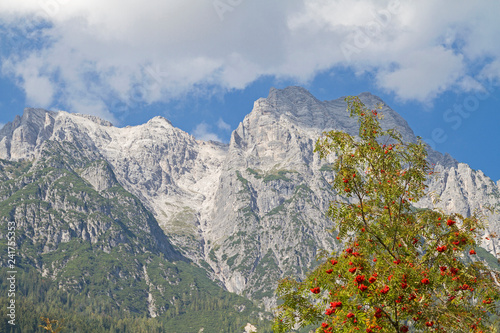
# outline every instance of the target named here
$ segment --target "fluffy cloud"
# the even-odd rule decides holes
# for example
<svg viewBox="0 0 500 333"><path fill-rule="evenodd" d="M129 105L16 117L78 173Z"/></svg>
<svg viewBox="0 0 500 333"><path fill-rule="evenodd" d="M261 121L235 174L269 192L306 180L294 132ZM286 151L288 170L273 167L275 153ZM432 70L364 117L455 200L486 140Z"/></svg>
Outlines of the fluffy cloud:
<svg viewBox="0 0 500 333"><path fill-rule="evenodd" d="M202 122L195 127L192 132L196 139L201 140L207 141L211 140L213 141L224 142L213 130L213 126L210 125L204 122ZM215 125L219 131L226 132L226 133L231 130L231 126L225 122L222 118L219 118Z"/></svg>
<svg viewBox="0 0 500 333"><path fill-rule="evenodd" d="M229 131L231 130L231 126L225 122L222 118L219 118L219 119L216 124L217 126L220 130Z"/></svg>
<svg viewBox="0 0 500 333"><path fill-rule="evenodd" d="M381 70L377 76L379 85L393 92L402 99L414 99L422 101L430 101L440 93L446 90L460 79L464 74L465 70L463 62L460 56L455 55L452 51L439 46L432 49L428 49L424 51L416 50L405 59L401 60L397 69L391 70ZM418 62L418 66L413 65Z"/></svg>
<svg viewBox="0 0 500 333"><path fill-rule="evenodd" d="M291 79L301 84L310 80L318 73L339 66L350 66L358 73L371 72L379 86L402 99L429 102L445 90L471 87L467 78L498 80L500 76L500 44L494 42L500 33L500 26L496 23L500 2L455 0L435 1L395 0L385 1L363 0L292 0L288 1L240 0L189 1L185 0L156 1L110 0L2 0L0 4L0 21L10 33L22 33L32 44L22 52L17 46L5 49L6 59L2 64L2 72L13 77L24 90L30 103L46 106L57 104L66 107L77 105L89 112L110 118L109 109L121 103L132 107L135 103L150 103L182 97L189 93L242 89L262 75Z"/></svg>
<svg viewBox="0 0 500 333"><path fill-rule="evenodd" d="M198 124L193 131L193 135L194 135L196 139L200 140L209 141L209 140L221 142L223 141L218 137L219 136L211 131L211 126L203 122L203 123Z"/></svg>

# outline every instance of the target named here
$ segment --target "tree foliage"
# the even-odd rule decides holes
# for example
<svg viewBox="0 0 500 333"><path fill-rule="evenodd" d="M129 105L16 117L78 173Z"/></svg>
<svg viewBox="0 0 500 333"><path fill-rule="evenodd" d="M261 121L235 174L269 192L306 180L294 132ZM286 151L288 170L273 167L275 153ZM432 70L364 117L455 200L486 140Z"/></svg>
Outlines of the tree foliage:
<svg viewBox="0 0 500 333"><path fill-rule="evenodd" d="M44 324L38 326L42 328L45 330L50 332L51 333L58 333L62 331L64 327L63 324L63 320L59 321L60 320L51 319L44 317L40 318L43 323Z"/></svg>
<svg viewBox="0 0 500 333"><path fill-rule="evenodd" d="M315 150L323 158L335 153L333 189L342 194L342 199L331 203L327 215L334 221L340 248L337 252L321 257L322 263L302 281L286 278L280 281L277 292L282 304L277 308L274 331L285 332L312 324L318 325L316 332L428 332L494 332L493 320L498 316L499 291L494 272L476 257L477 241L484 227L483 217L478 212L468 217L457 214L447 214L441 211L417 208L415 204L426 194L426 180L434 173L427 161L426 146L420 139L415 143L404 143L400 134L395 130L382 130L380 122L383 117L377 110L368 110L356 96L346 98L351 117L357 117L360 126L357 138L338 130L326 133L317 141Z"/></svg>

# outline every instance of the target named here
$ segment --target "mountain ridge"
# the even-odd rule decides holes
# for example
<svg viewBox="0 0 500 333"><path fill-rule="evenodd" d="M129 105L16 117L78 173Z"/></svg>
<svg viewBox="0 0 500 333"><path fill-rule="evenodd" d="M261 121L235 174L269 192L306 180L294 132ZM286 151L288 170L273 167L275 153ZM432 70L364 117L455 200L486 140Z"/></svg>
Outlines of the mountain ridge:
<svg viewBox="0 0 500 333"><path fill-rule="evenodd" d="M32 108L0 130L0 159L14 161L39 159L44 148L52 142L70 143L78 149L95 153L109 165L109 169L87 171L81 175L99 192L106 191L113 182L111 171L118 184L138 198L153 215L171 243L184 256L205 269L212 279L219 281L228 290L262 302L269 310L275 303L273 288L278 279L288 274L301 276L316 264L314 257L322 249L333 252L338 245L328 231L334 225L323 215L331 201L339 196L332 191L329 183L334 177L329 166L334 157L322 161L313 151L315 142L323 131L337 129L356 136L358 128L356 120L349 117L343 98L321 102L302 87L289 87L284 89L271 88L269 96L255 101L253 109L232 133L229 144L202 141L175 127L164 117L155 117L142 125L118 128L99 118ZM467 214L476 209L482 209L485 203L500 207L500 187L485 175L429 147L429 160L436 165L437 177L428 180L429 192L441 198L441 203L434 203L430 197L422 200L420 207L435 208ZM416 137L406 121L385 104L380 111L384 116L382 123L384 129L397 127L405 141L416 142ZM369 93L363 93L358 96L369 109L384 101ZM500 232L500 217L491 215L489 233ZM499 245L497 239L484 240L483 246L493 255Z"/></svg>
<svg viewBox="0 0 500 333"><path fill-rule="evenodd" d="M336 112L333 117L324 111L327 107L336 106L337 111L339 105L345 106L344 97L333 100L320 101L303 87L293 86L282 89L271 88L267 98L259 98L254 104L254 108L245 118L249 117L257 110L262 109L260 103L267 103L272 106L277 103L283 104L282 100L288 100L293 104L298 104L287 110L273 109L273 116L284 115L293 116L291 118L296 124L308 116L308 121L302 121L301 125L306 125L323 131L332 129L347 130L352 136L357 134L356 121L350 118L346 112ZM8 143L4 141L7 136L12 135L12 131L29 122L37 124L39 134L36 141L47 139L46 134L41 129L41 118L45 118L43 127L50 131L53 119L60 112L91 120L96 124L108 127L114 127L111 122L98 117L63 111L51 111L39 108L25 108L25 111L21 117L17 115L13 122L8 122L0 131L0 158L8 157L5 151L11 151L7 149ZM396 112L386 106L381 98L368 92L363 92L358 95L367 107L374 108L380 103L384 105L383 113L390 115L390 122L385 122L386 128L394 128L405 129L402 134L404 140L414 142L416 137L407 122ZM448 165L457 163L451 156L434 151L429 147L430 157ZM144 124L134 126L116 127L122 129L132 128L160 120L164 120L175 129L183 131L173 125L171 121L161 116L155 116ZM312 113L307 115L301 114L298 106L303 106L302 110L314 109L317 116ZM22 156L16 156L10 159L16 160L26 158ZM322 110L322 114L318 112L318 104ZM38 118L36 122L32 122L34 117ZM270 111L261 111L268 115ZM310 107L313 101L314 108ZM235 131L240 127L244 119ZM337 123L341 118L342 122ZM231 139L233 140L234 130Z"/></svg>

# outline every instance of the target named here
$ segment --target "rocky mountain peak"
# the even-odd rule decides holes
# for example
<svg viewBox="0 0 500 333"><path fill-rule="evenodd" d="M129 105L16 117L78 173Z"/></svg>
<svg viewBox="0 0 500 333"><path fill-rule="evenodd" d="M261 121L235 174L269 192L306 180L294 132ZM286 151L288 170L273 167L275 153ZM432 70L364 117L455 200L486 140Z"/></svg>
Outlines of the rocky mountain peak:
<svg viewBox="0 0 500 333"><path fill-rule="evenodd" d="M317 118L324 115L324 110L323 103L317 99L308 91L301 87L292 86L282 89L271 88L268 97L259 99L254 103L254 107L252 111L248 116L251 120L257 120L261 123L269 122L270 118L276 120L284 117L295 123L299 123L303 126L315 127L319 127L321 123Z"/></svg>
<svg viewBox="0 0 500 333"><path fill-rule="evenodd" d="M167 119L161 116L155 116L155 117L148 121L148 123L154 124L154 123L158 124L162 124L162 125L166 123L167 124L171 127L174 127L172 123Z"/></svg>
<svg viewBox="0 0 500 333"><path fill-rule="evenodd" d="M24 124L32 123L37 123L37 124L45 122L46 117L49 116L53 118L57 115L57 111L51 111L40 108L25 108L23 114L21 118L21 122Z"/></svg>
<svg viewBox="0 0 500 333"><path fill-rule="evenodd" d="M108 121L103 119L96 116L90 115L81 114L77 113L73 113L74 116L76 116L91 120L93 122L99 125L108 127L112 127L113 125L112 123Z"/></svg>
<svg viewBox="0 0 500 333"><path fill-rule="evenodd" d="M384 103L384 101L378 96L371 94L373 93L367 92L362 92L357 96L364 100L368 100L377 101L380 103Z"/></svg>
<svg viewBox="0 0 500 333"><path fill-rule="evenodd" d="M49 111L37 108L25 108L24 112L22 117L16 116L14 120L6 124L0 131L0 158L14 160L18 160L33 157L35 146L46 140L50 136L53 129L54 121L57 112Z"/></svg>
<svg viewBox="0 0 500 333"><path fill-rule="evenodd" d="M301 87L288 87L284 89L271 88L268 97L257 100L251 113L247 115L241 124L233 134L232 142L241 146L253 147L252 141L262 142L272 140L278 137L286 137L286 134L277 135L278 128L282 128L286 132L294 128L301 128L315 133L317 138L322 131L337 130L344 131L352 135L358 135L359 125L356 119L350 117L344 97L328 101L321 101L316 98L308 91ZM416 137L408 124L400 115L385 104L380 97L364 92L359 95L362 102L369 108L375 108L379 105L383 105L381 112L385 117L382 123L383 129L394 128L399 130L403 137L403 141L416 142Z"/></svg>
<svg viewBox="0 0 500 333"><path fill-rule="evenodd" d="M295 104L314 103L320 102L306 89L302 87L296 86L290 86L283 89L277 89L273 87L270 89L268 97L265 99L271 104L283 104L283 102Z"/></svg>
<svg viewBox="0 0 500 333"><path fill-rule="evenodd" d="M345 96L334 100L326 101L320 101L304 88L293 86L282 89L271 88L268 97L257 100L252 111L245 119L250 123L262 125L268 123L272 119L276 120L285 117L293 123L303 127L313 128L321 131L334 129L345 131L356 136L359 127L356 120L350 117L347 111L347 104L345 101ZM381 98L368 92L364 92L357 95L368 108L375 108L379 105L382 105L381 113L385 115L382 124L384 128L397 128L401 133L405 141L415 142L416 138L408 123L396 112L386 105Z"/></svg>
<svg viewBox="0 0 500 333"><path fill-rule="evenodd" d="M316 98L308 91L301 87L288 87L283 89L271 88L267 98L261 98L255 102L252 112L246 116L232 135L230 145L236 147L237 152L243 150L256 152L260 158L254 162L259 164L264 156L273 159L276 152L283 142L296 141L298 137L305 136L304 131L308 132L307 136L318 138L323 131L336 130L344 131L352 135L358 135L359 125L356 119L350 117L347 111L347 104L344 97L328 101L321 101ZM373 109L381 106L380 112L384 117L381 123L383 129L396 128L401 134L404 142L416 142L417 138L407 122L400 115L385 104L381 98L368 92L363 92L358 95L361 100L368 108ZM429 148L429 157L431 162L449 167L456 165L456 161L452 158L435 151ZM285 155L292 158L292 152L288 151ZM311 156L307 156L306 160L310 160Z"/></svg>
<svg viewBox="0 0 500 333"><path fill-rule="evenodd" d="M19 127L30 128L33 130L39 129L43 127L47 121L47 118L52 118L52 119L56 116L57 112L51 111L46 110L38 108L25 108L22 116L16 115L13 121L6 124L0 131L0 140L4 137L12 133L15 129Z"/></svg>

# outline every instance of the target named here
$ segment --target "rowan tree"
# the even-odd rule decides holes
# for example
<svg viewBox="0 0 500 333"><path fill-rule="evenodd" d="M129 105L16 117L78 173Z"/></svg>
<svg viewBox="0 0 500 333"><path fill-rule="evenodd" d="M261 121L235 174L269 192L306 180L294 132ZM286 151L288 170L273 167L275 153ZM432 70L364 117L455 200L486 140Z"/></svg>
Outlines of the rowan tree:
<svg viewBox="0 0 500 333"><path fill-rule="evenodd" d="M346 97L349 113L359 121L359 135L355 137L340 131L327 132L317 141L315 150L322 158L335 153L333 188L342 198L331 203L327 215L335 223L331 233L338 239L339 251L321 256L320 264L301 281L288 277L280 281L277 291L281 304L277 309L274 327L276 332L285 332L312 324L318 325L317 332L492 332L496 330L494 321L499 315L496 302L500 299L500 289L496 282L496 273L476 257L477 242L484 229L484 219L478 212L468 217L457 214L447 214L438 210L416 208L414 204L426 194L426 180L434 174L427 160L426 145L418 138L418 143L404 143L400 134L395 130L382 130L380 123L383 117L378 109L368 110L357 97Z"/></svg>
<svg viewBox="0 0 500 333"><path fill-rule="evenodd" d="M47 317L41 317L40 319L44 324L38 326L51 333L58 333L62 331L65 327L63 326L63 322L64 320L61 321L57 320L51 320Z"/></svg>

